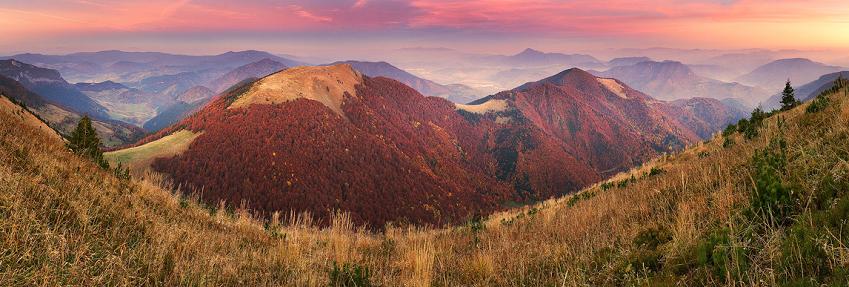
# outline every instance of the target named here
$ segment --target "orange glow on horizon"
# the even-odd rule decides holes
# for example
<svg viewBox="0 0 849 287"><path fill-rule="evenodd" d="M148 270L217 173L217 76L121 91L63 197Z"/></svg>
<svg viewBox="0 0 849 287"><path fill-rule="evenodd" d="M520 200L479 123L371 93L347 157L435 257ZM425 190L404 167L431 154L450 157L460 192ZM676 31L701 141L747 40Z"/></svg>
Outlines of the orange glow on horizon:
<svg viewBox="0 0 849 287"><path fill-rule="evenodd" d="M500 0L485 1L429 0L382 1L373 0L341 1L336 4L318 4L308 1L228 1L154 0L136 1L66 0L47 3L33 3L22 1L0 4L0 33L8 36L0 39L0 46L9 46L19 42L44 42L61 35L83 34L89 37L112 33L207 33L224 32L281 33L319 33L329 31L365 31L378 34L385 30L426 31L445 31L449 33L497 33L501 36L524 35L538 35L546 37L625 38L637 41L643 38L673 46L721 48L849 48L849 5L844 1L751 1L713 1L699 0L687 1L657 0L649 1L615 0L610 1Z"/></svg>

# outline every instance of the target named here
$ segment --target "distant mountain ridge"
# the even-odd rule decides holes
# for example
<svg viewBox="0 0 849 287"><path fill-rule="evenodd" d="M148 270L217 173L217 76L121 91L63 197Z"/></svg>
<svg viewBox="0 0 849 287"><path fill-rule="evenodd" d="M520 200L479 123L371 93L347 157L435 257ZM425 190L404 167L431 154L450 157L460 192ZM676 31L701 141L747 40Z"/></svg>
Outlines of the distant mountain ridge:
<svg viewBox="0 0 849 287"><path fill-rule="evenodd" d="M29 90L33 91L52 103L62 106L81 114L87 114L95 118L102 119L109 119L105 108L76 89L75 87L64 80L58 71L39 67L12 59L13 60L0 60L0 75L13 79L21 84Z"/></svg>
<svg viewBox="0 0 849 287"><path fill-rule="evenodd" d="M397 80L415 89L424 95L446 98L450 101L457 103L467 103L480 98L477 91L467 86L458 84L444 85L425 79L421 78L394 66L386 62L345 61L344 61L331 63L330 65L345 64L349 64L355 69L370 77L385 77Z"/></svg>
<svg viewBox="0 0 849 287"><path fill-rule="evenodd" d="M795 83L807 83L815 80L822 75L840 71L841 67L831 66L804 58L790 58L788 59L782 59L771 62L757 68L749 73L739 77L737 80L742 83L760 87L766 89L772 93L779 92L784 88L785 81L789 80Z"/></svg>
<svg viewBox="0 0 849 287"><path fill-rule="evenodd" d="M539 66L562 65L570 67L593 68L605 66L601 61L592 56L584 54L569 54L544 52L530 48L529 47L517 54L508 56L491 56L491 59L501 62L505 64L523 67L530 66Z"/></svg>
<svg viewBox="0 0 849 287"><path fill-rule="evenodd" d="M117 82L131 82L138 81L145 77L211 69L222 69L227 70L265 59L270 59L288 66L303 65L303 63L274 55L266 52L251 50L201 56L172 54L156 52L129 52L114 50L76 53L64 55L22 54L1 58L14 58L35 65L58 70L65 77L74 82L99 82L109 80Z"/></svg>
<svg viewBox="0 0 849 287"><path fill-rule="evenodd" d="M602 72L592 72L596 75L618 79L635 88L663 100L674 100L698 97L719 99L728 98L735 98L745 101L751 106L762 100L768 95L766 91L736 83L728 83L699 76L683 63L675 61L665 61L661 62L645 61L629 66L618 66Z"/></svg>
<svg viewBox="0 0 849 287"><path fill-rule="evenodd" d="M279 71L288 67L287 65L269 58L264 59L241 66L214 80L209 84L209 88L214 92L221 92L246 79L253 78L260 78Z"/></svg>
<svg viewBox="0 0 849 287"><path fill-rule="evenodd" d="M611 67L624 66L628 66L636 64L642 62L652 61L652 59L648 57L643 56L640 56L636 57L625 57L615 58L608 61L607 65Z"/></svg>

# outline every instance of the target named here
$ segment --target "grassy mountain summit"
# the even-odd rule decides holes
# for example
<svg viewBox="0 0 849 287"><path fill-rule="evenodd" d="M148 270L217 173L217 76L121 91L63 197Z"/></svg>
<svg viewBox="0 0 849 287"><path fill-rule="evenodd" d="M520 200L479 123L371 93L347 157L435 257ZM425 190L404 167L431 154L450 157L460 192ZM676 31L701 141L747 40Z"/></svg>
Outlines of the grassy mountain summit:
<svg viewBox="0 0 849 287"><path fill-rule="evenodd" d="M787 112L760 115L683 152L667 155L572 195L535 205L470 220L467 224L441 229L390 227L378 234L354 227L344 213L332 216L330 227L316 228L306 215L281 224L276 214L268 220L255 220L247 209L200 205L192 196L185 196L152 174L127 180L118 178L66 150L63 143L43 130L23 123L18 115L0 111L0 247L0 285L285 285L318 286L351 284L388 286L405 285L413 286L668 285L847 285L849 269L849 155L849 87L829 89L814 100Z"/></svg>

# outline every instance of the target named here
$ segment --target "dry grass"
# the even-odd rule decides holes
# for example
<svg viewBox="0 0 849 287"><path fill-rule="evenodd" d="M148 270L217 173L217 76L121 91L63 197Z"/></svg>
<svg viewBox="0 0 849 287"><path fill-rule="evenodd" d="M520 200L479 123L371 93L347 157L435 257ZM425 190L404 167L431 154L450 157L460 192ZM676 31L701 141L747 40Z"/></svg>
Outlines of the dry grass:
<svg viewBox="0 0 849 287"><path fill-rule="evenodd" d="M343 115L341 108L345 92L355 97L356 93L355 86L363 81L362 75L347 64L338 64L330 66L302 66L290 68L270 75L260 80L256 84L252 85L251 90L232 103L228 108L236 108L245 107L252 104L277 104L301 98L313 100L320 102L338 114Z"/></svg>
<svg viewBox="0 0 849 287"><path fill-rule="evenodd" d="M149 174L124 182L67 152L63 145L35 129L23 126L7 113L0 115L0 269L0 285L208 285L266 285L325 286L334 262L368 267L372 284L383 286L567 286L679 284L684 285L776 285L785 274L777 267L787 228L740 219L754 187L751 160L756 150L767 148L771 139L781 136L787 141L790 156L787 179L804 195L820 184L815 175L827 173L849 178L847 141L836 141L849 134L849 108L841 98L833 107L817 115L806 115L802 107L781 115L787 121L782 132L775 117L768 119L759 137L746 141L738 134L732 136L737 143L725 149L721 135L677 154L667 155L609 180L615 182L636 178L626 186L604 189L598 184L570 197L549 200L536 205L491 215L480 227L474 224L438 229L388 227L380 234L353 227L346 214L336 215L330 228L314 227L308 215L285 216L291 220L281 223L279 214L268 221L255 220L243 207L229 212L221 203L215 209L183 196L159 176ZM742 276L712 275L707 268L688 267L694 249L712 230L731 229L730 247L748 248L746 268ZM651 227L670 231L672 240L658 247L665 268L685 268L682 274L641 272L629 259L640 252L633 239ZM849 264L849 248L839 244L827 244L833 268ZM751 228L763 230L758 237L750 240L738 235ZM739 261L729 261L725 270L744 270ZM652 167L663 169L663 175L647 176Z"/></svg>
<svg viewBox="0 0 849 287"><path fill-rule="evenodd" d="M104 153L104 157L111 165L115 166L120 163L129 168L135 174L141 173L150 168L150 166L155 158L161 158L174 156L178 155L187 150L189 146L202 132L196 133L186 130L180 130L169 135L143 145L111 152Z"/></svg>

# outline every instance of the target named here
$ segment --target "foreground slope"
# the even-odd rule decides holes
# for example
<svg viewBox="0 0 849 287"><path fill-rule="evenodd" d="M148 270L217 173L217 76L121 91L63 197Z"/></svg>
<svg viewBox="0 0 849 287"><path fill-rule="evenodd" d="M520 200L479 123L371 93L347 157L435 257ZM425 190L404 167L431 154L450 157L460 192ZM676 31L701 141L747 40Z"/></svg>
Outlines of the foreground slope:
<svg viewBox="0 0 849 287"><path fill-rule="evenodd" d="M158 186L149 174L144 179L120 180L68 152L60 142L36 128L24 124L18 116L0 110L0 220L0 228L6 236L2 243L0 285L277 285L324 286L355 282L386 286L573 286L672 285L695 286L773 286L787 284L802 286L846 286L849 273L849 236L846 219L849 215L849 146L849 101L844 90L827 94L829 104L809 104L768 118L752 138L733 132L682 152L663 157L576 194L445 229L389 228L379 234L355 229L346 216L335 216L327 229L314 228L305 217L281 224L276 217L264 222L253 220L245 210L198 205L194 199L178 196Z"/></svg>

